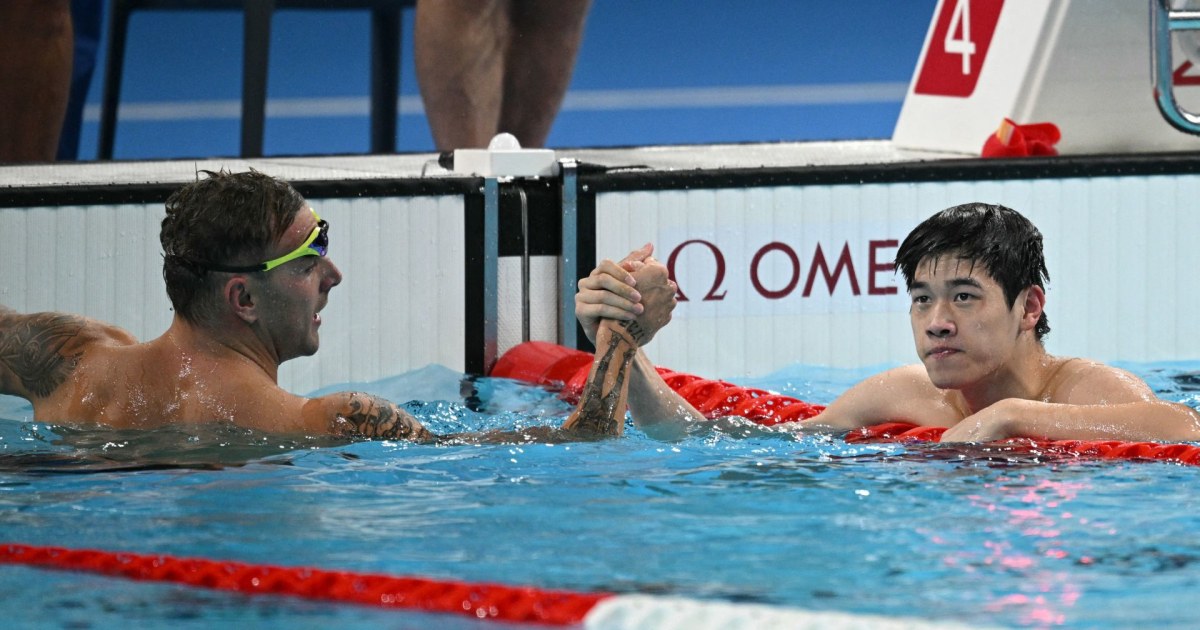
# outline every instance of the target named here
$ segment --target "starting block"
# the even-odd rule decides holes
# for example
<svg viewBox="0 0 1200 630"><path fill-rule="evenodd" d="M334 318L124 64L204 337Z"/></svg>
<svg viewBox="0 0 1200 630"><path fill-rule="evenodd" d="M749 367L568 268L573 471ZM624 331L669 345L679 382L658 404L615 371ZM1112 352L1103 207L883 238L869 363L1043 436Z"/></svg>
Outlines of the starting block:
<svg viewBox="0 0 1200 630"><path fill-rule="evenodd" d="M1170 95L1171 105L1188 112L1200 111L1200 52L1195 44L1200 20L1193 27L1185 19L1198 0L939 0L892 139L896 147L979 155L984 144L1007 119L1018 124L1054 123L1062 134L1056 148L1060 154L1123 153L1200 150L1200 136L1180 130L1162 114L1156 101ZM1154 64L1171 69L1169 84L1156 86ZM1160 23L1170 10L1180 17L1168 28ZM1168 39L1155 55L1156 38ZM1152 30L1152 18L1160 20Z"/></svg>

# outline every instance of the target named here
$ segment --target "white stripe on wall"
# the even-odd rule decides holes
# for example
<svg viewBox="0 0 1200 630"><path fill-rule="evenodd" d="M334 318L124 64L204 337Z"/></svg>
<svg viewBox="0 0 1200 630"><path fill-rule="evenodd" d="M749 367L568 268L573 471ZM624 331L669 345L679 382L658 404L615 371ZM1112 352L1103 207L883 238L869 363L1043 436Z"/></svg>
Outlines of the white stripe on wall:
<svg viewBox="0 0 1200 630"><path fill-rule="evenodd" d="M740 86L611 90L574 90L568 93L561 111L608 111L822 105L843 105L903 102L908 86L907 82L870 82L862 83L761 86ZM118 115L121 121L163 121L241 119L241 101L236 99L169 102L138 102L121 104ZM267 116L277 118L365 117L369 115L370 102L368 97L329 97L325 98L275 98L267 101ZM424 108L420 96L400 96L398 102L400 115L424 115ZM83 120L93 123L100 121L100 106L93 104L85 107Z"/></svg>

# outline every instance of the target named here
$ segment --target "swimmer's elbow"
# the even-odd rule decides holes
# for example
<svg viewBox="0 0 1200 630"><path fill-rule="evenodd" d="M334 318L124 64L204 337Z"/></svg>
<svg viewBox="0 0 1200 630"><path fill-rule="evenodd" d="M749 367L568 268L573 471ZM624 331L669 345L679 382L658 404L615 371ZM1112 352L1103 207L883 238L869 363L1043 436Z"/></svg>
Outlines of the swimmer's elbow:
<svg viewBox="0 0 1200 630"><path fill-rule="evenodd" d="M784 427L797 432L833 435L840 435L873 424L850 415L844 414L832 413L827 409L817 415L787 423Z"/></svg>
<svg viewBox="0 0 1200 630"><path fill-rule="evenodd" d="M383 398L359 392L342 392L320 399L321 414L325 419L325 428L330 433L336 435L374 439L401 440L427 443L436 440L437 436L424 427L422 423L394 403Z"/></svg>
<svg viewBox="0 0 1200 630"><path fill-rule="evenodd" d="M1200 442L1200 412L1190 406L1180 403L1171 403L1174 413L1174 418L1171 424L1179 429L1180 435L1176 439L1180 441L1196 442Z"/></svg>

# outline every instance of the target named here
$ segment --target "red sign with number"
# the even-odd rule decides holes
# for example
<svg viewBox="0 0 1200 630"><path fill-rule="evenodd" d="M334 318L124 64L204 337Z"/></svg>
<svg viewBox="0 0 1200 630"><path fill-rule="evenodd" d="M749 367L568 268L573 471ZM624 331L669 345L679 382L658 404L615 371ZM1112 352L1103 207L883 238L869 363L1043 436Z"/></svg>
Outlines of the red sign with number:
<svg viewBox="0 0 1200 630"><path fill-rule="evenodd" d="M1005 0L943 0L914 89L917 94L959 97L968 97L973 93L984 62Z"/></svg>

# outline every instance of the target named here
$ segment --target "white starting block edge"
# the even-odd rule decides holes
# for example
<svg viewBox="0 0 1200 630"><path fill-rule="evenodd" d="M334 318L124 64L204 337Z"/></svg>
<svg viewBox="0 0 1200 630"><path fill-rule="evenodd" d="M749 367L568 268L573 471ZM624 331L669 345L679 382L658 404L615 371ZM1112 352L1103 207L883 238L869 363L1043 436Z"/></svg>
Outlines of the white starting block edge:
<svg viewBox="0 0 1200 630"><path fill-rule="evenodd" d="M1200 137L1178 131L1160 115L1156 104L1151 64L1150 0L1025 0L1003 3L994 25L984 22L998 0L939 0L892 139L899 148L979 155L985 141L1006 116L1019 124L1051 122L1059 126L1063 136L1056 149L1062 154L1133 153L1200 150ZM973 78L975 88L966 95L917 93L917 83L927 63L945 61L946 57L971 59L969 77L947 76L956 71L952 64L943 66L943 81L949 84ZM1193 111L1200 109L1200 86L1176 86L1175 95L1182 106ZM953 30L944 37L934 37L939 20L948 20ZM1178 41L1173 42L1176 69L1187 59ZM988 47L983 50L980 33L995 27Z"/></svg>
<svg viewBox="0 0 1200 630"><path fill-rule="evenodd" d="M470 174L486 177L551 177L557 175L558 169L555 152L548 149L523 149L515 137L507 133L502 133L493 137L487 149L459 149L454 151L454 171L461 174Z"/></svg>

